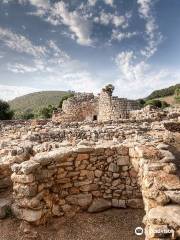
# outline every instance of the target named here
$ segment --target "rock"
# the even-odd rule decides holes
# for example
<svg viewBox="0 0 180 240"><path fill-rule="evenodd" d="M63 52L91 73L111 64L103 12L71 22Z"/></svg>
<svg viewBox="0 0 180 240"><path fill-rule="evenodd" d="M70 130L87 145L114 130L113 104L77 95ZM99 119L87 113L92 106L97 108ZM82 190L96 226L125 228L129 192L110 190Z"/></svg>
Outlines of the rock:
<svg viewBox="0 0 180 240"><path fill-rule="evenodd" d="M102 176L103 172L100 170L95 170L95 176L99 178Z"/></svg>
<svg viewBox="0 0 180 240"><path fill-rule="evenodd" d="M165 224L169 224L169 226L180 226L180 206L178 205L168 205L166 206L159 206L155 208L150 209L150 210L147 215L147 221L150 223L157 224L161 224L163 222Z"/></svg>
<svg viewBox="0 0 180 240"><path fill-rule="evenodd" d="M107 200L100 198L102 199L94 199L91 205L88 209L88 212L92 213L99 212L106 210L110 208L111 208L111 202Z"/></svg>
<svg viewBox="0 0 180 240"><path fill-rule="evenodd" d="M126 204L125 200L112 199L112 207L119 208L126 208Z"/></svg>
<svg viewBox="0 0 180 240"><path fill-rule="evenodd" d="M169 146L167 144L161 143L157 145L157 149L166 150L168 150Z"/></svg>
<svg viewBox="0 0 180 240"><path fill-rule="evenodd" d="M15 216L20 219L24 220L28 222L36 222L40 220L43 214L42 210L35 210L20 208L14 203L12 206L12 211Z"/></svg>
<svg viewBox="0 0 180 240"><path fill-rule="evenodd" d="M73 205L77 205L83 207L81 208L85 209L91 204L92 200L92 194L85 193L83 194L71 195L67 197L66 196L66 201L71 204Z"/></svg>
<svg viewBox="0 0 180 240"><path fill-rule="evenodd" d="M115 173L117 173L119 170L119 166L118 166L114 163L110 163L108 170L109 171Z"/></svg>
<svg viewBox="0 0 180 240"><path fill-rule="evenodd" d="M164 192L166 196L167 195L170 199L173 203L175 203L180 204L180 191L176 190L177 191L166 191Z"/></svg>
<svg viewBox="0 0 180 240"><path fill-rule="evenodd" d="M127 199L126 205L131 208L141 208L139 209L144 208L143 200L141 199L129 199L128 201Z"/></svg>
<svg viewBox="0 0 180 240"><path fill-rule="evenodd" d="M21 173L25 174L29 174L35 171L40 165L41 164L32 160L28 160L30 161L26 161L20 164L21 169L20 167L20 169Z"/></svg>
<svg viewBox="0 0 180 240"><path fill-rule="evenodd" d="M11 200L4 199L0 199L0 219L2 219L6 217L9 210L10 210Z"/></svg>
<svg viewBox="0 0 180 240"><path fill-rule="evenodd" d="M118 166L129 165L129 156L119 156L117 160L117 164Z"/></svg>

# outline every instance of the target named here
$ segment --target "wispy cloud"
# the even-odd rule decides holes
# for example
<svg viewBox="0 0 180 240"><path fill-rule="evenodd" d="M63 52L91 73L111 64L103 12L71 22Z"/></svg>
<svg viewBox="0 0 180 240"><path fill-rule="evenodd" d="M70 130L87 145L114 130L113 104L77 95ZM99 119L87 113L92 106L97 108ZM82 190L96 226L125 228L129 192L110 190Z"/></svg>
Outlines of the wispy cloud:
<svg viewBox="0 0 180 240"><path fill-rule="evenodd" d="M65 24L69 29L72 34L73 32L73 35L77 42L81 45L87 46L91 46L93 42L91 38L91 33L92 23L86 17L75 10L73 11L69 11L68 6L68 5L61 1L62 2L55 3L51 9L50 9L48 18L46 18L46 21L48 21L52 24L57 25Z"/></svg>
<svg viewBox="0 0 180 240"><path fill-rule="evenodd" d="M148 45L144 48L146 49L142 49L141 53L148 58L150 57L157 51L158 47L158 46L161 42L163 38L162 34L158 31L158 26L152 12L152 10L154 3L152 0L137 0L137 2L139 6L139 11L140 17L144 19L146 22L146 28L145 33L146 31Z"/></svg>
<svg viewBox="0 0 180 240"><path fill-rule="evenodd" d="M180 78L180 71L173 71L169 69L165 68L160 68L162 69L155 68L146 62L142 60L143 61L138 61L137 57L133 51L125 51L118 54L115 59L116 66L118 67L119 73L119 77L115 80L114 84L120 89L123 96L129 96L132 98L146 97L149 94L154 90L157 89L174 84L178 82Z"/></svg>
<svg viewBox="0 0 180 240"><path fill-rule="evenodd" d="M112 34L111 40L116 40L120 42L124 40L133 38L134 37L139 35L139 33L135 31L131 32L123 32L116 29L113 29Z"/></svg>
<svg viewBox="0 0 180 240"><path fill-rule="evenodd" d="M21 87L16 86L0 85L1 99L6 100L6 101L11 100L19 96L27 94L32 92L36 92L40 90L38 89L26 87L21 86Z"/></svg>
<svg viewBox="0 0 180 240"><path fill-rule="evenodd" d="M46 54L46 48L43 46L39 46L32 44L32 42L24 36L13 32L11 30L5 29L0 27L0 41L5 45L11 49L16 51L20 53L25 53L31 55L35 57L40 57Z"/></svg>

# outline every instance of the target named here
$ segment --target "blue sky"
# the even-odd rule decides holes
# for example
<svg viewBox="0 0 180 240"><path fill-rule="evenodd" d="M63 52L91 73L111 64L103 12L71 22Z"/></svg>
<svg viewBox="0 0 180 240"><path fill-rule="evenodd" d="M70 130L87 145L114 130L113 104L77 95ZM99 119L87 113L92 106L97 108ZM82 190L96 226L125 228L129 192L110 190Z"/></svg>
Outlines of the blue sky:
<svg viewBox="0 0 180 240"><path fill-rule="evenodd" d="M45 90L72 90L98 93L104 85L110 83L114 84L116 95L133 99L147 96L152 90L163 88L173 84L180 83L180 13L180 0L78 0L66 0L62 1L54 0L0 0L0 98L7 100L31 92Z"/></svg>

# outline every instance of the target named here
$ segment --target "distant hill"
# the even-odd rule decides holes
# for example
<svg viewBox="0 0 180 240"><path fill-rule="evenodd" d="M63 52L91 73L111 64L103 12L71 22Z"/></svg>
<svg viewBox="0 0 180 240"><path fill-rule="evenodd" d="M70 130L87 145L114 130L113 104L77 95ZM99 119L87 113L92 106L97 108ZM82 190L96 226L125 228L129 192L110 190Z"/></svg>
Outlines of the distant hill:
<svg viewBox="0 0 180 240"><path fill-rule="evenodd" d="M180 88L180 84L176 84L176 85L168 87L169 88L165 88L160 90L153 91L147 98L144 99L147 100L155 99L159 98L163 98L165 97L174 95L176 89L179 88Z"/></svg>
<svg viewBox="0 0 180 240"><path fill-rule="evenodd" d="M70 92L62 91L44 91L40 92L37 92L18 97L10 101L9 102L11 109L15 111L16 113L20 113L28 111L29 112L35 112L44 107L46 107L49 105L58 106L61 99L69 93Z"/></svg>

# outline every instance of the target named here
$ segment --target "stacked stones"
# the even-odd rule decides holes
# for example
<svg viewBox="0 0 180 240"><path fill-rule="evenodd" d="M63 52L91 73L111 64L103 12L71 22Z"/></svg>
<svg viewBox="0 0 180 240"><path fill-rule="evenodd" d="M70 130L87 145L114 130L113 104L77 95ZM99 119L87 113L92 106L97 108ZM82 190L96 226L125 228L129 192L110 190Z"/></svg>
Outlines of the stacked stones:
<svg viewBox="0 0 180 240"><path fill-rule="evenodd" d="M97 96L96 98L92 93L90 94L82 94L78 93L80 94L75 94L75 96L68 99L63 102L63 104L62 109L55 111L52 118L53 122L60 122L58 123L67 122L74 122L87 120L91 121L93 120L93 116L97 116L98 112Z"/></svg>
<svg viewBox="0 0 180 240"><path fill-rule="evenodd" d="M112 207L120 207L124 208L129 207L136 208L143 207L141 194L137 182L137 175L133 167L130 162L128 148L122 145L118 146L103 146L92 147L82 146L74 148L67 148L47 153L37 154L28 161L18 164L12 166L13 173L12 177L15 202L13 206L14 214L19 218L37 224L44 222L51 216L71 215L81 210L86 210L90 212L97 212Z"/></svg>
<svg viewBox="0 0 180 240"><path fill-rule="evenodd" d="M161 143L156 146L158 147L150 146L137 146L129 149L132 163L138 173L139 179L141 186L143 199L145 207L146 215L144 219L144 223L146 224L146 240L173 239L179 239L180 235L180 179L177 172L176 166L173 162L175 158L172 153L168 149L168 145L167 145Z"/></svg>

